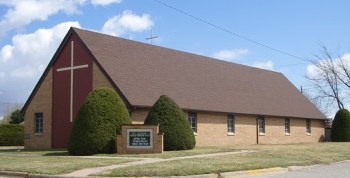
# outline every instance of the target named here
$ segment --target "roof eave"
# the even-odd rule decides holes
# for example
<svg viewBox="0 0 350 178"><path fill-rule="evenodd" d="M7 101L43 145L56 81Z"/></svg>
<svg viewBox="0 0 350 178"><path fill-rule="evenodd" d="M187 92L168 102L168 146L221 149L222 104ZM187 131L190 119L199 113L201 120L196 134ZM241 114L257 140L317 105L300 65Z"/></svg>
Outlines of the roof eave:
<svg viewBox="0 0 350 178"><path fill-rule="evenodd" d="M287 116L269 114L264 114L246 113L232 112L222 111L204 110L198 109L184 108L180 108L184 111L200 112L209 113L227 114L238 115L254 116L259 117L257 116L272 117L276 117L291 118L308 119L326 120L329 120L325 117L323 118L321 117L305 117L295 116L291 116L285 115ZM138 109L151 109L152 107L153 106L139 105L132 105L133 110Z"/></svg>

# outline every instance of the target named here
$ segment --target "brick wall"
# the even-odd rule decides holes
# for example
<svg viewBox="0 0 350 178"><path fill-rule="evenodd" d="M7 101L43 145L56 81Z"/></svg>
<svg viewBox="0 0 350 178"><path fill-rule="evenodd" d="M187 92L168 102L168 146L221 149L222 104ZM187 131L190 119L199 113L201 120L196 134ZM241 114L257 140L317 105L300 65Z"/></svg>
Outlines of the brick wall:
<svg viewBox="0 0 350 178"><path fill-rule="evenodd" d="M95 63L94 61L93 63L93 89L97 88L98 87L106 87L113 88L113 87L109 81L108 81L106 77Z"/></svg>
<svg viewBox="0 0 350 178"><path fill-rule="evenodd" d="M148 115L149 109L137 109L133 111L132 111L131 115L131 119L133 124L143 124L145 119L146 119L147 115Z"/></svg>
<svg viewBox="0 0 350 178"><path fill-rule="evenodd" d="M24 144L26 149L44 149L51 148L51 133L52 127L51 129L52 123L52 68L48 73L32 100L27 109L24 116L25 120L24 132L25 136ZM42 111L43 115L43 134L35 134L34 119L34 114Z"/></svg>
<svg viewBox="0 0 350 178"><path fill-rule="evenodd" d="M203 112L197 112L197 125L196 142L196 146L219 146L242 145L249 145L257 143L257 135L256 116L242 115L235 115L235 132L233 135L227 133L227 114ZM285 134L284 118L274 117L265 117L265 135L259 135L259 144L282 144L295 143L318 142L323 140L324 132L324 120L311 120L311 133L309 136L306 132L306 119L290 118L290 135ZM133 112L131 116L133 123L140 124L146 118L148 110L144 109L138 109ZM186 120L188 116L188 112L184 112Z"/></svg>
<svg viewBox="0 0 350 178"><path fill-rule="evenodd" d="M259 136L259 143L264 144L278 144L299 143L314 142L323 141L324 135L324 121L320 120L311 120L311 134L307 134L306 129L306 119L302 119L292 118L290 120L290 134L285 134L284 118L269 117L265 119L265 135Z"/></svg>
<svg viewBox="0 0 350 178"><path fill-rule="evenodd" d="M203 113L197 113L197 125L196 146L210 146L235 145L239 145L256 144L256 122L255 118L247 116L235 116L235 135L228 135L227 128L227 114ZM187 119L187 112L184 113Z"/></svg>

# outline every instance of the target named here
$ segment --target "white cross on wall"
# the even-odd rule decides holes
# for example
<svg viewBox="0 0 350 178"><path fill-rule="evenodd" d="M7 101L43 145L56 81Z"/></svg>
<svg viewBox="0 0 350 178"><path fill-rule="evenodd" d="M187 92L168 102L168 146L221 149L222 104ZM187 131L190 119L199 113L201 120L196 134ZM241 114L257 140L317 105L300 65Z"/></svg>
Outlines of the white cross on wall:
<svg viewBox="0 0 350 178"><path fill-rule="evenodd" d="M88 66L88 64L76 66L74 66L74 48L74 41L71 41L71 65L68 67L61 68L57 69L57 72L66 71L70 71L70 122L74 121L73 120L73 86L74 70L83 68L87 68Z"/></svg>

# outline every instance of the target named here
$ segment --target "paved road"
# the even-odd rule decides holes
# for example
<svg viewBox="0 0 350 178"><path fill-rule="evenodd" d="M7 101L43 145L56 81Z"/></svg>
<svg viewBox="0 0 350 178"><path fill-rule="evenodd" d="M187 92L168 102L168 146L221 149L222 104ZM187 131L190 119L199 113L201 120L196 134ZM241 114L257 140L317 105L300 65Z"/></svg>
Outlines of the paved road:
<svg viewBox="0 0 350 178"><path fill-rule="evenodd" d="M278 173L271 175L252 176L252 178L345 178L350 177L350 161L344 161L346 162L332 164L328 165L320 165L312 166L307 168L294 170L288 172Z"/></svg>

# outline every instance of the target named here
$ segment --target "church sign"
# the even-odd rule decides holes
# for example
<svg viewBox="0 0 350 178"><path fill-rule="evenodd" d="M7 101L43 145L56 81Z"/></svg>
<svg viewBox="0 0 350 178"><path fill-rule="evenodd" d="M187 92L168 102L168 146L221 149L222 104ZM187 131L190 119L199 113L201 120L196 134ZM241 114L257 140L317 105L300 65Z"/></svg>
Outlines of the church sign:
<svg viewBox="0 0 350 178"><path fill-rule="evenodd" d="M130 148L152 148L153 146L153 130L151 129L127 129L127 142L128 140L127 147Z"/></svg>
<svg viewBox="0 0 350 178"><path fill-rule="evenodd" d="M163 151L163 134L159 132L159 126L157 125L149 125L133 124L131 125L123 125L121 129L121 134L117 136L116 149L117 147L117 153L123 154L134 153L162 153Z"/></svg>

